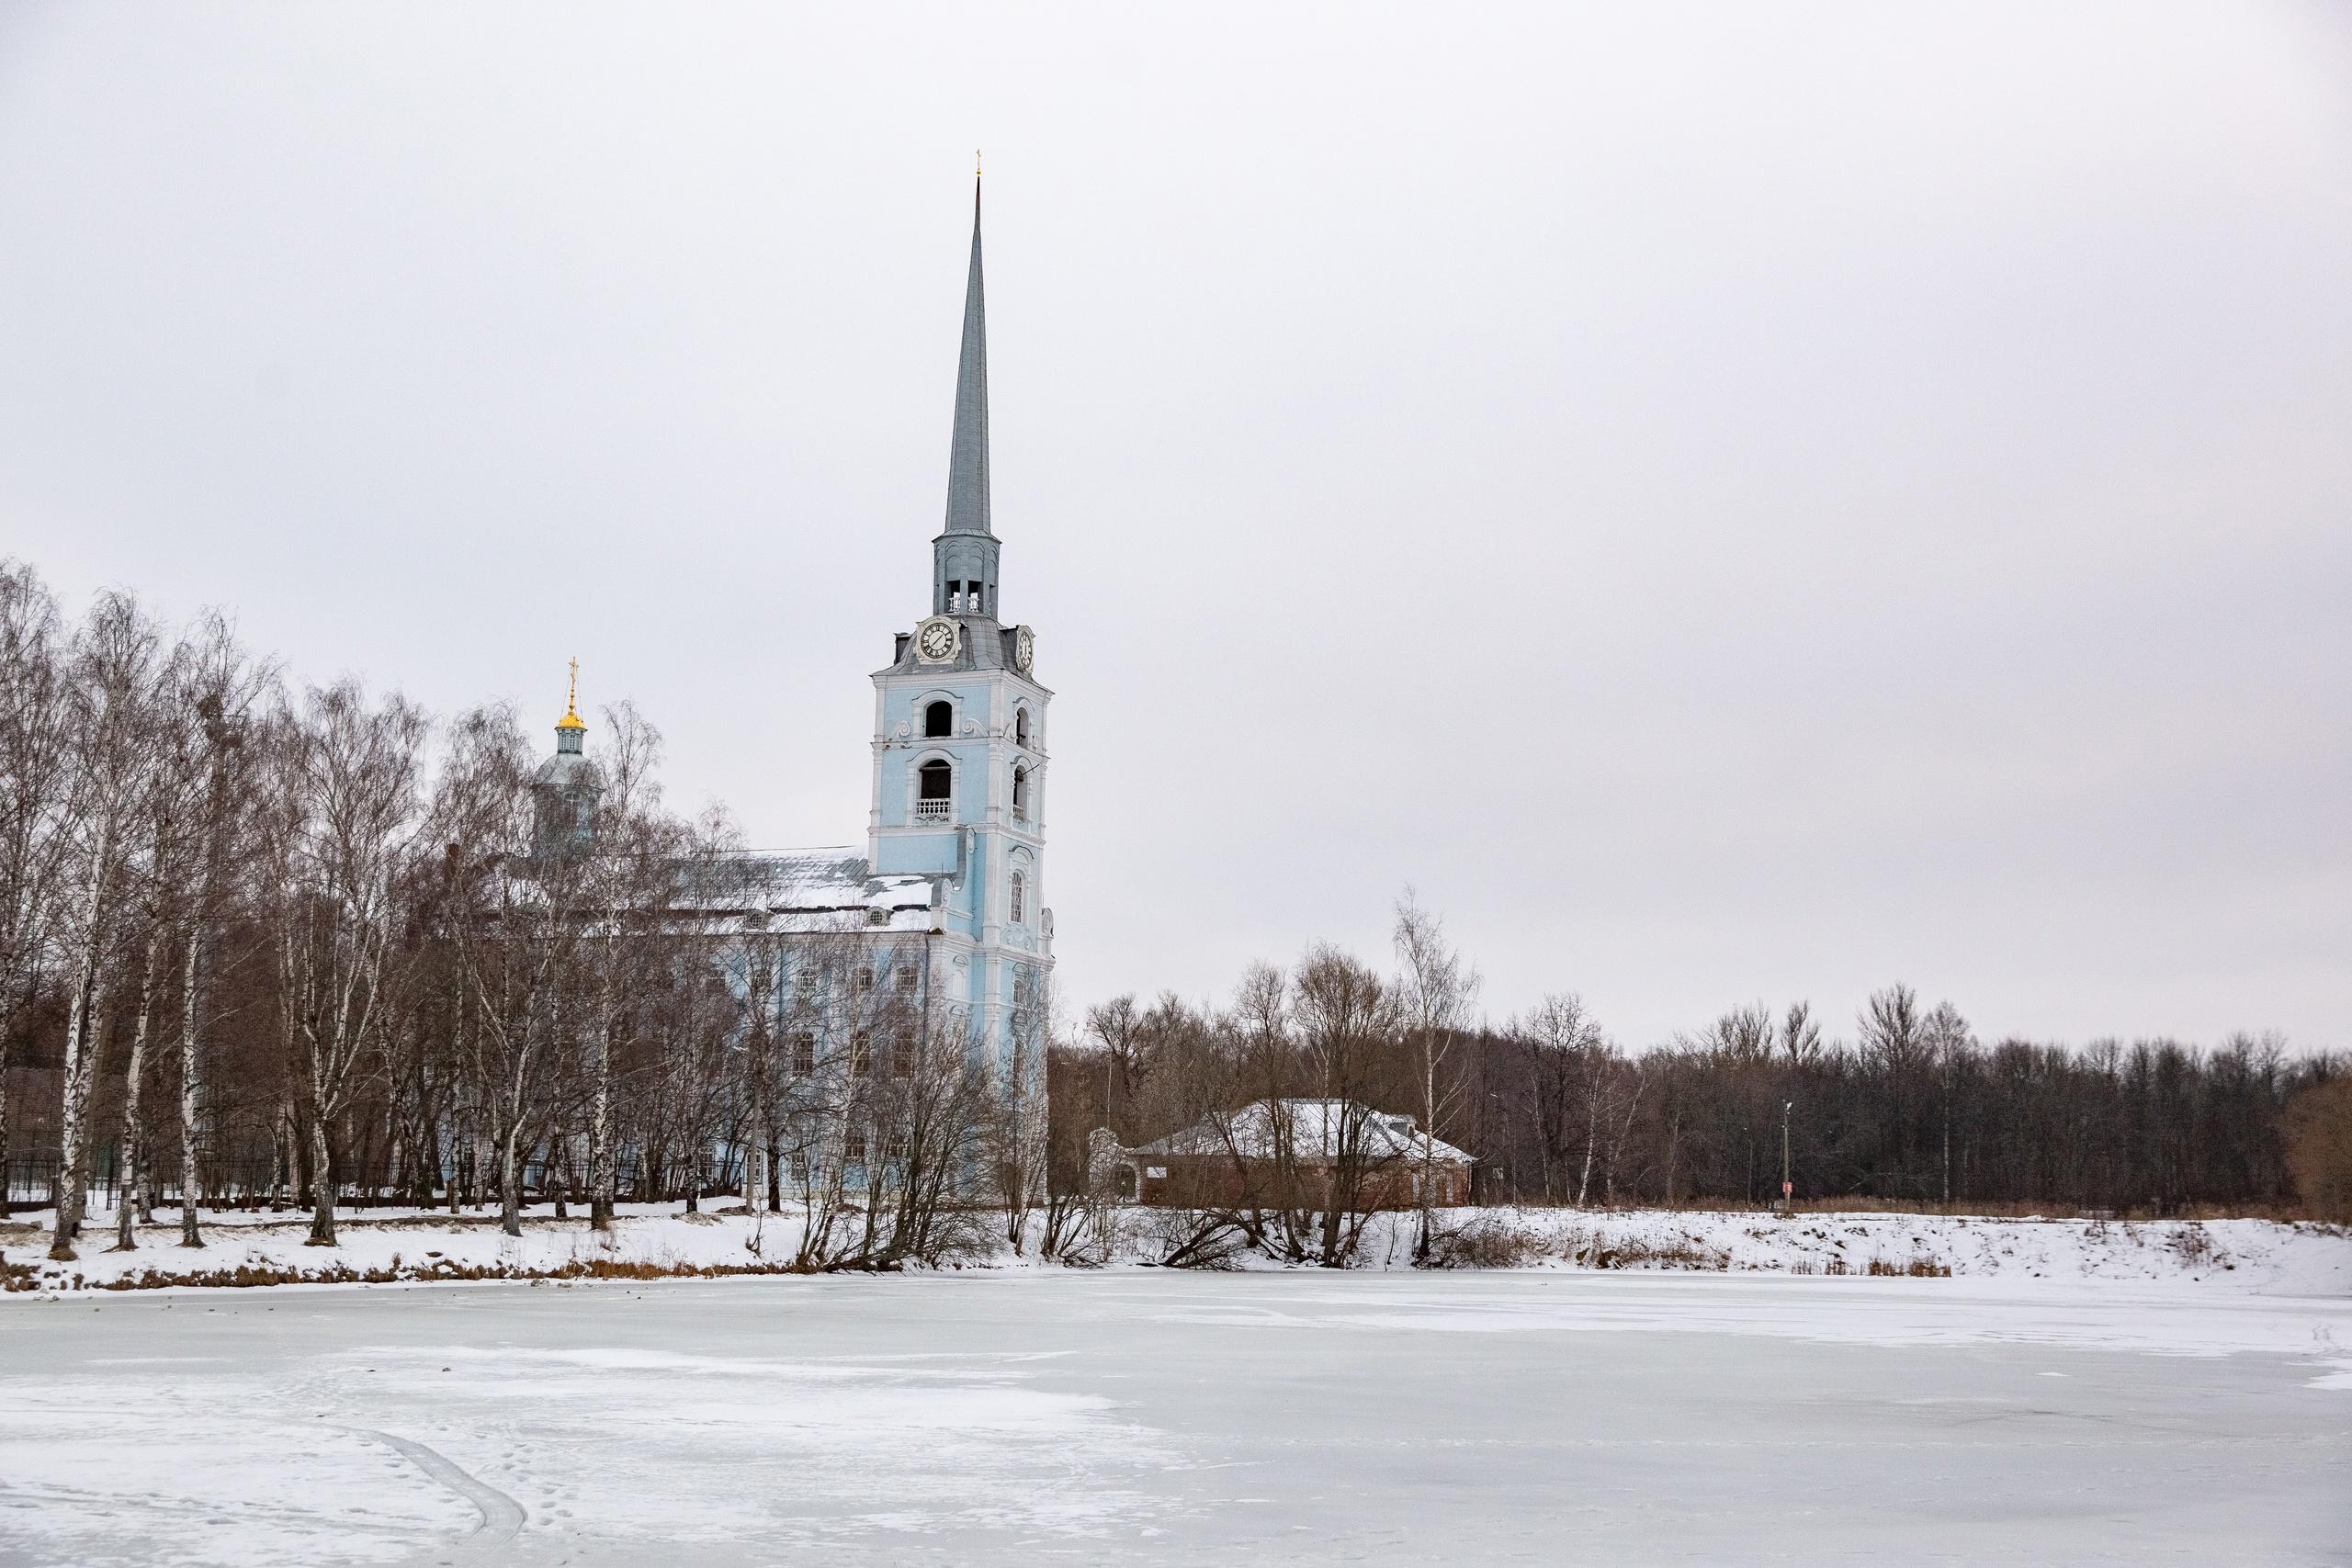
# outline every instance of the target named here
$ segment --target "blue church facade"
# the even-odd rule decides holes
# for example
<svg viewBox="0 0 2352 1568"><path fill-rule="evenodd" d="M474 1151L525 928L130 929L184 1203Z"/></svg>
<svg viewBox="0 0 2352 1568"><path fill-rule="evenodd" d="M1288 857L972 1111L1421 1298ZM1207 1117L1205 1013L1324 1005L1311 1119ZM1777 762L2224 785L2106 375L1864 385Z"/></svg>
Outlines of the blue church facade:
<svg viewBox="0 0 2352 1568"><path fill-rule="evenodd" d="M960 1035L977 1058L1042 1085L1044 1000L1052 965L1052 916L1043 898L1049 691L1035 676L1035 631L1002 620L989 492L986 330L978 180L943 528L933 540L928 613L894 635L888 664L874 671L871 793L865 844L744 853L691 892L676 913L709 930L736 933L727 968L757 1028L780 1043L786 1070L802 1077L860 1076L893 1034ZM557 752L540 770L542 853L586 830L601 778L583 749L584 725L571 708L557 729Z"/></svg>

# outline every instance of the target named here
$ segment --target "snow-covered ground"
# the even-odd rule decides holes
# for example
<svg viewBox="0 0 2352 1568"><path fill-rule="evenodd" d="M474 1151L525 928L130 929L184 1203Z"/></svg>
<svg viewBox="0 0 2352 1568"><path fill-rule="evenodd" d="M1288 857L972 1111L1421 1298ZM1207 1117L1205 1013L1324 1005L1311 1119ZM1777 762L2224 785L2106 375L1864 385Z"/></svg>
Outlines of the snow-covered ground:
<svg viewBox="0 0 2352 1568"><path fill-rule="evenodd" d="M2250 1221L2120 1223L1894 1214L1801 1214L1785 1221L1753 1213L1461 1210L1444 1216L1450 1256L1465 1262L1536 1268L1838 1274L1915 1271L1973 1278L2199 1281L2250 1290L2352 1294L2352 1235L2338 1228ZM345 1282L576 1273L591 1264L641 1266L667 1272L774 1270L790 1263L799 1234L796 1219L750 1216L729 1199L714 1212L683 1216L675 1204L626 1208L615 1231L599 1237L580 1216L557 1222L543 1208L530 1215L521 1238L504 1237L492 1215L372 1210L343 1217L338 1247L306 1247L307 1217L284 1213L205 1215L207 1245L198 1251L178 1247L175 1213L164 1210L165 1224L141 1228L136 1251L114 1252L111 1215L94 1219L73 1263L50 1263L39 1214L0 1224L0 1252L12 1291L261 1281L291 1276ZM1383 1216L1369 1235L1360 1261L1372 1270L1409 1267L1411 1216ZM1114 1265L1151 1261L1159 1212L1133 1208L1120 1214ZM1006 1251L968 1267L1032 1267ZM1238 1267L1272 1267L1263 1257L1242 1254Z"/></svg>
<svg viewBox="0 0 2352 1568"><path fill-rule="evenodd" d="M1552 1269L1438 1273L1002 1269L933 1275L12 1294L0 1300L0 1563L325 1563L721 1564L1960 1562L2317 1563L2352 1555L2352 1300L2249 1289L2246 1264L2218 1278L1877 1278Z"/></svg>

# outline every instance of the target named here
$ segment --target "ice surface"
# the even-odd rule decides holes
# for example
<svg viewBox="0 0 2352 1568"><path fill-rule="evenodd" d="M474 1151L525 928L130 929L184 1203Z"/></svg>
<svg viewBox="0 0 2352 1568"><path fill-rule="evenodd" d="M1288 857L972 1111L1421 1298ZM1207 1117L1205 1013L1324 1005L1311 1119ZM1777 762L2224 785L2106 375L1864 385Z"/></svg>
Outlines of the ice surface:
<svg viewBox="0 0 2352 1568"><path fill-rule="evenodd" d="M2324 1562L2352 1551L2352 1302L2172 1282L1583 1273L1196 1275L1129 1271L109 1293L0 1301L0 1562L33 1563L1228 1563Z"/></svg>

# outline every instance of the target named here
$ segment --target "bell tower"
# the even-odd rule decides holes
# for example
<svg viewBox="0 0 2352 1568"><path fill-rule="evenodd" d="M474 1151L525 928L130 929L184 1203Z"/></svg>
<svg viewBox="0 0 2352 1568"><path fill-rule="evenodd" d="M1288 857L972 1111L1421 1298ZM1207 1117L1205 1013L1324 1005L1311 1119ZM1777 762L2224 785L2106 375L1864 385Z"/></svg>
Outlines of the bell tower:
<svg viewBox="0 0 2352 1568"><path fill-rule="evenodd" d="M932 992L968 1027L974 1046L1002 1064L1037 1027L1043 986L1051 966L1052 919L1044 901L1043 859L1049 693L1035 678L1035 633L1026 626L1003 624L999 596L1001 543L992 532L985 320L978 179L976 173L973 228L954 410L944 525L933 541L931 614L895 638L892 663L874 674L876 711L868 863L874 874L922 874L939 883Z"/></svg>

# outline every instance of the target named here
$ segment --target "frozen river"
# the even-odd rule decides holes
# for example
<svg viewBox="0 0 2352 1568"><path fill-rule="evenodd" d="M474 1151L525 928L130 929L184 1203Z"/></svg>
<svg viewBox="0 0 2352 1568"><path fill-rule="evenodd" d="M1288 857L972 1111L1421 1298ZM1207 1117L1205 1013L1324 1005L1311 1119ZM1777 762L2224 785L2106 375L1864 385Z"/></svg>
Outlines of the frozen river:
<svg viewBox="0 0 2352 1568"><path fill-rule="evenodd" d="M2352 1562L2352 1303L2260 1296L2217 1287L1596 1274L1195 1276L1129 1273L194 1292L0 1302L0 1563L1195 1563Z"/></svg>

